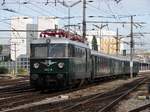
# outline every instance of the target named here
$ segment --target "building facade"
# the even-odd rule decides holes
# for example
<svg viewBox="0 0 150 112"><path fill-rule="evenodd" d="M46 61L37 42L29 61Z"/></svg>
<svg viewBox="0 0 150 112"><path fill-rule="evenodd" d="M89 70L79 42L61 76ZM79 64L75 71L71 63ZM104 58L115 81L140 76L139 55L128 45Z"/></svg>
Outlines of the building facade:
<svg viewBox="0 0 150 112"><path fill-rule="evenodd" d="M25 55L29 56L30 50L29 51L30 46L30 42L35 38L39 38L40 31L42 31L48 29L54 29L58 24L57 20L53 17L49 17L45 16L39 17L38 18L37 24L33 24L33 19L29 17L23 16L19 16L17 17L12 17L11 22L11 30L14 30L11 33L11 38L10 42L11 46L11 59L14 60L19 56L21 55ZM35 32L29 31L27 30L35 30ZM21 30L23 31L20 31Z"/></svg>
<svg viewBox="0 0 150 112"><path fill-rule="evenodd" d="M2 51L0 53L0 61L6 61L10 60L10 45L4 44L5 45L1 45L2 49Z"/></svg>
<svg viewBox="0 0 150 112"><path fill-rule="evenodd" d="M33 21L32 18L24 16L21 16L17 17L12 17L11 22L11 30L14 30L11 33L10 47L11 57L12 60L16 60L17 57L21 55L26 55L27 53L27 35L26 31L27 27L27 24L32 24ZM20 31L21 30L23 31Z"/></svg>
<svg viewBox="0 0 150 112"><path fill-rule="evenodd" d="M30 55L30 44L32 40L38 37L38 25L36 24L27 24L27 25L26 29L32 32L27 32L26 36L27 34L27 36L26 40L27 38L26 46L26 50L27 50L26 54L28 58ZM33 32L34 31L36 32Z"/></svg>
<svg viewBox="0 0 150 112"><path fill-rule="evenodd" d="M110 54L114 55L120 53L120 44L119 40L117 40L113 37L107 37L109 38L106 37L101 39L101 43L100 48L101 48L101 52L108 54Z"/></svg>
<svg viewBox="0 0 150 112"><path fill-rule="evenodd" d="M116 32L111 31L107 31L103 30L100 32L99 33L99 29L98 31L93 31L87 32L88 36L87 37L89 44L90 48L92 48L92 42L93 36L95 36L97 40L98 50L98 51L106 54L110 54L114 55L115 54L120 53L120 40L118 40L114 37L116 37Z"/></svg>
<svg viewBox="0 0 150 112"><path fill-rule="evenodd" d="M58 27L58 20L54 17L44 16L40 16L42 17L38 17L38 24L37 22L38 26L38 30L41 31L48 29L56 29L54 28ZM38 37L40 34L40 32L38 32Z"/></svg>
<svg viewBox="0 0 150 112"><path fill-rule="evenodd" d="M12 61L14 61L16 66L19 68L27 68L28 70L29 66L30 48L30 44L32 40L36 38L40 38L40 32L47 29L55 29L58 24L57 20L53 17L45 17L47 16L38 17L37 22L37 24L33 24L33 19L29 17L23 16L19 16L17 17L12 17L11 22L11 30L14 30L11 32L10 47L10 52ZM16 61L18 62L15 62Z"/></svg>

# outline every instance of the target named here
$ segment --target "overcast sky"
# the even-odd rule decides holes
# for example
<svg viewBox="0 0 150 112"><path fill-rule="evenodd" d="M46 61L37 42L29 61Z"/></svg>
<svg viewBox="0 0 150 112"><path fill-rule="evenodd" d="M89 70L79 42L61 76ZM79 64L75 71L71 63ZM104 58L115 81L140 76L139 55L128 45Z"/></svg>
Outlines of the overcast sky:
<svg viewBox="0 0 150 112"><path fill-rule="evenodd" d="M103 21L117 21L115 22L122 21L130 21L130 18L119 18L124 16L133 15L137 15L134 17L134 21L142 22L146 22L146 24L141 26L144 26L142 27L134 27L134 32L150 32L150 4L150 0L122 0L118 3L115 2L115 0L93 0L93 2L91 3L87 2L87 18L88 21L92 20ZM25 16L29 16L31 17L36 21L37 16L50 16L67 17L68 15L68 8L60 4L55 5L54 3L50 3L46 4L47 0L4 0L5 1L1 0L0 1L0 5L1 3L0 10L1 8L0 13L1 14L0 19L0 29L9 29L10 27L10 20L6 20L11 18L13 16L21 16L19 15ZM72 16L76 17L71 19L71 24L76 24L82 22L82 2L70 8L71 12L71 16ZM109 24L107 28L104 29L108 30L115 31L118 26L120 34L124 35L128 35L130 32L130 27L129 25L117 24ZM148 42L150 39L148 39L150 35L145 35L144 37L138 40L146 43L145 46L140 46L144 49L149 49L150 46ZM80 0L64 0L65 1L68 6ZM59 19L59 23L60 23L62 27L63 25L67 24L67 19ZM88 29L92 29L93 27L92 25L88 24L87 25ZM93 18L89 18L88 16L96 16ZM10 37L11 36L6 34L6 38ZM54 2L54 0L48 0L50 2ZM97 16L104 16L104 18L101 18ZM0 42L3 42L1 38ZM63 1L63 0L59 0L59 1ZM41 3L41 2L45 2L45 3ZM3 35L1 32L0 34ZM5 11L8 10L10 11Z"/></svg>

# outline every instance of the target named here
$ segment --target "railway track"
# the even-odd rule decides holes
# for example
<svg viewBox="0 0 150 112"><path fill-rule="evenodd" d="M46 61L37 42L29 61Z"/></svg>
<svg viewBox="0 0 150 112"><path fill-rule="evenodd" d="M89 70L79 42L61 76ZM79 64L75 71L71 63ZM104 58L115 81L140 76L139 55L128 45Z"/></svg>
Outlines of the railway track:
<svg viewBox="0 0 150 112"><path fill-rule="evenodd" d="M80 88L70 89L72 90L56 91L49 91L45 93L41 93L41 91L36 91L32 88L30 87L28 82L24 82L24 84L21 80L21 83L16 82L18 83L13 85L12 85L9 87L1 88L0 91L0 111L3 111L8 109L6 108L11 108L15 107L29 103L36 102L40 101L44 99L56 96L67 93L81 89L83 89L87 87L86 85L84 88L84 86ZM96 84L92 84L92 85L87 86L90 87L88 86L93 86Z"/></svg>
<svg viewBox="0 0 150 112"><path fill-rule="evenodd" d="M134 109L129 111L130 112L140 112L145 110L150 109L150 103L148 104L146 104Z"/></svg>
<svg viewBox="0 0 150 112"><path fill-rule="evenodd" d="M3 96L8 96L5 94L11 95L13 92L15 94L20 93L26 91L27 91L32 88L29 86L29 77L27 76L25 77L16 79L2 80L0 82L0 97Z"/></svg>
<svg viewBox="0 0 150 112"><path fill-rule="evenodd" d="M3 88L0 89L0 99L8 97L10 97L23 94L26 92L34 91L34 89L30 87L29 83L27 82L22 83L24 82L20 83L16 84L18 85L11 85L7 87Z"/></svg>
<svg viewBox="0 0 150 112"><path fill-rule="evenodd" d="M17 84L18 82L22 82L30 80L29 79L29 77L27 76L24 77L16 79L1 79L0 82L0 87L3 86Z"/></svg>
<svg viewBox="0 0 150 112"><path fill-rule="evenodd" d="M113 107L114 106L126 96L147 80L144 79L139 79L129 84L125 85L124 86L112 91L107 93L103 93L103 94L101 93L85 99L85 100L78 99L80 100L76 102L71 101L67 103L66 104L62 102L62 103L58 105L60 105L59 109L57 106L58 104L53 108L45 110L44 112L57 112L55 111L64 112L82 112L80 111L85 112L109 112L107 111L112 112L110 111Z"/></svg>
<svg viewBox="0 0 150 112"><path fill-rule="evenodd" d="M24 86L26 85L24 85L20 87L13 86L17 88L13 88L5 91L0 92L0 99L9 98L9 97L13 97L24 94L25 93L32 92L36 91L28 85Z"/></svg>
<svg viewBox="0 0 150 112"><path fill-rule="evenodd" d="M0 106L1 110L0 112L43 112L81 112L79 111L86 112L107 112L107 110L110 110L115 105L123 98L131 92L140 85L146 81L145 78L140 78L130 83L126 84L119 88L109 92L105 93L94 94L94 95L83 97L77 99L63 100L65 99L59 100L61 99L56 96L64 94L72 91L66 90L68 91L50 93L46 94L42 94L39 92L35 93L30 92L26 92L21 95L22 94L12 97L8 97L5 99L1 99L0 102ZM5 100L9 100L4 104Z"/></svg>

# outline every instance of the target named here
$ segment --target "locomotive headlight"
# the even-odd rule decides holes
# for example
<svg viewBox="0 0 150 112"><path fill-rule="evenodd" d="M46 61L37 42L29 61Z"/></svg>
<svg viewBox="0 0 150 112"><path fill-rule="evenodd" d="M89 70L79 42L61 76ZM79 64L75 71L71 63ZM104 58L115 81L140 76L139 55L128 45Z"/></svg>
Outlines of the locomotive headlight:
<svg viewBox="0 0 150 112"><path fill-rule="evenodd" d="M65 67L64 66L64 64L65 63L62 62L58 63L58 67L61 68Z"/></svg>
<svg viewBox="0 0 150 112"><path fill-rule="evenodd" d="M39 63L34 63L34 65L33 65L35 69L39 68Z"/></svg>

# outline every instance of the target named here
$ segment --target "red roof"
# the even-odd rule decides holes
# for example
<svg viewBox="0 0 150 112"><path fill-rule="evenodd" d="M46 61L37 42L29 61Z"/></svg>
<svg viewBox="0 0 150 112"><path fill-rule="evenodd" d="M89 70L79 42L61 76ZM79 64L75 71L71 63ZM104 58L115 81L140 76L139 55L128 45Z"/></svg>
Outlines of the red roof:
<svg viewBox="0 0 150 112"><path fill-rule="evenodd" d="M45 38L50 36L55 37L62 37L67 38L71 40L80 42L84 43L84 42L83 38L79 35L66 31L62 29L48 29L46 30L45 30L40 33L40 37Z"/></svg>

